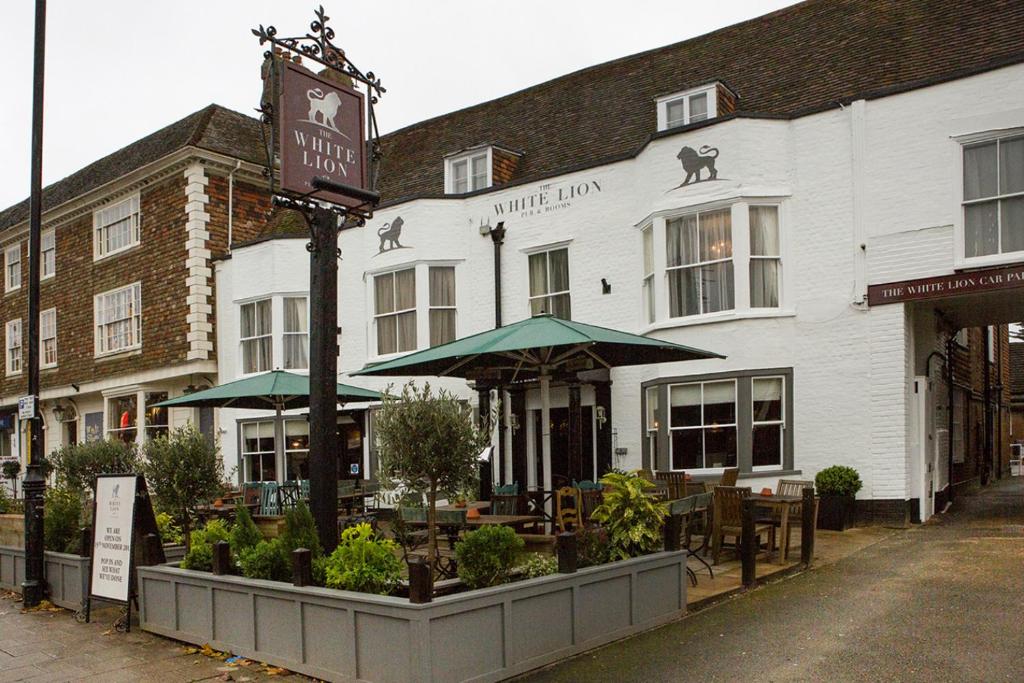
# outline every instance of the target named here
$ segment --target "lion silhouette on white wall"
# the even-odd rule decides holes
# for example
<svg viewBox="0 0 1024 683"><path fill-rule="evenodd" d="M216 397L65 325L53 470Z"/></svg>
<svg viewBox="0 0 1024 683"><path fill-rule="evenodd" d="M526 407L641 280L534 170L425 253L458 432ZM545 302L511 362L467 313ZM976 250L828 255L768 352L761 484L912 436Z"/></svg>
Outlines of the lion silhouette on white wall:
<svg viewBox="0 0 1024 683"><path fill-rule="evenodd" d="M337 128L335 121L341 102L338 93L333 91L326 94L319 88L307 90L307 97L309 101L309 109L307 120L312 123L327 128L349 138Z"/></svg>

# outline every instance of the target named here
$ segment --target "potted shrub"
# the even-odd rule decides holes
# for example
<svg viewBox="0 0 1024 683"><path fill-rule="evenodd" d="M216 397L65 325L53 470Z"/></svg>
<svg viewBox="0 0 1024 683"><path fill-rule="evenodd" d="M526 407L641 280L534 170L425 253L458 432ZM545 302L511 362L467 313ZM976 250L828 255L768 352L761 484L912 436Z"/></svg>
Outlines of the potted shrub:
<svg viewBox="0 0 1024 683"><path fill-rule="evenodd" d="M609 472L600 479L604 490L603 503L593 511L592 519L601 524L607 534L609 560L623 560L654 552L660 549L662 541L662 527L668 512L667 504L659 502L648 494L649 489L653 489L655 484L635 475Z"/></svg>
<svg viewBox="0 0 1024 683"><path fill-rule="evenodd" d="M815 484L820 498L817 528L830 530L843 531L852 526L855 515L855 495L862 487L862 482L856 470L847 466L835 465L822 470L816 475Z"/></svg>

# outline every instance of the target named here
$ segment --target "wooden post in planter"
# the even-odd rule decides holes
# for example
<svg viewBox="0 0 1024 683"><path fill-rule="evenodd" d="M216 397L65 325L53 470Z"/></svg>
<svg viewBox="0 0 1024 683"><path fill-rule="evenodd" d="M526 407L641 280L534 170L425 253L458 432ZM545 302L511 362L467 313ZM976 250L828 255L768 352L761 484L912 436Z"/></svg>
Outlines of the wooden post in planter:
<svg viewBox="0 0 1024 683"><path fill-rule="evenodd" d="M801 525L801 563L806 568L811 564L814 552L814 543L816 523L816 505L814 489L806 486L803 490Z"/></svg>
<svg viewBox="0 0 1024 683"><path fill-rule="evenodd" d="M160 538L156 533L148 533L143 537L142 560L142 566L154 566L162 563L165 559Z"/></svg>
<svg viewBox="0 0 1024 683"><path fill-rule="evenodd" d="M311 585L313 583L312 578L312 557L310 549L300 548L292 551L292 581L294 586L302 587Z"/></svg>
<svg viewBox="0 0 1024 683"><path fill-rule="evenodd" d="M556 542L556 550L558 562L558 573L565 574L576 573L578 566L577 539L575 533L569 532L563 532L558 534Z"/></svg>
<svg viewBox="0 0 1024 683"><path fill-rule="evenodd" d="M679 551L681 548L681 533L682 519L681 515L671 514L666 518L663 531L664 535L664 551Z"/></svg>
<svg viewBox="0 0 1024 683"><path fill-rule="evenodd" d="M79 532L80 534L80 544L79 555L83 557L91 557L92 541L92 532L91 527L86 526L80 528Z"/></svg>
<svg viewBox="0 0 1024 683"><path fill-rule="evenodd" d="M755 584L756 578L756 566L757 540L755 535L754 514L756 501L752 496L743 500L741 517L742 521L741 528L741 548L742 586L749 587Z"/></svg>
<svg viewBox="0 0 1024 683"><path fill-rule="evenodd" d="M221 575L230 574L231 570L231 559L230 544L226 541L217 541L213 546L212 569L212 573L216 575Z"/></svg>
<svg viewBox="0 0 1024 683"><path fill-rule="evenodd" d="M411 603L416 604L428 603L432 601L432 570L430 565L423 556L413 556L408 559L409 581L409 599Z"/></svg>

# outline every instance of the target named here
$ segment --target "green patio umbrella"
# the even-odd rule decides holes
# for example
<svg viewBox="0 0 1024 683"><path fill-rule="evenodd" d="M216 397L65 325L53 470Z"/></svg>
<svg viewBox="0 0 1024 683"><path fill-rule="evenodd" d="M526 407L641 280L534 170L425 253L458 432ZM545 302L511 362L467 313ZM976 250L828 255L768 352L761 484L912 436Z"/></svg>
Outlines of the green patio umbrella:
<svg viewBox="0 0 1024 683"><path fill-rule="evenodd" d="M522 321L473 335L395 359L366 366L354 375L420 375L487 379L503 384L535 378L539 381L541 397L542 453L544 468L544 489L551 490L550 394L549 387L552 371L571 371L724 357L719 354L648 337L545 315L539 315Z"/></svg>
<svg viewBox="0 0 1024 683"><path fill-rule="evenodd" d="M269 372L252 376L158 403L156 407L211 407L274 410L279 414L285 410L309 406L309 377L280 370ZM378 392L338 383L337 387L338 403L381 400L382 396Z"/></svg>

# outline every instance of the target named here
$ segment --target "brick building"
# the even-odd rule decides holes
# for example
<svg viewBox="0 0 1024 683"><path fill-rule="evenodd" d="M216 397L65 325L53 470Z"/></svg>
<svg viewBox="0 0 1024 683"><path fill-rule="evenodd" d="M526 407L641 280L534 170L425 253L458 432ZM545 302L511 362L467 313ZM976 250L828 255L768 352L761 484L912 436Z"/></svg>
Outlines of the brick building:
<svg viewBox="0 0 1024 683"><path fill-rule="evenodd" d="M216 381L214 286L211 259L226 251L230 241L248 239L264 227L268 203L260 185L258 129L251 119L212 105L146 137L45 188L42 238L41 321L41 406L45 422L44 444L47 452L65 443L112 437L141 442L191 418L211 435L216 427L213 412L153 409L151 404ZM4 336L4 370L0 379L0 458L20 457L22 439L16 420L17 397L26 394L28 200L0 212L0 243L4 266L4 291L0 304Z"/></svg>

